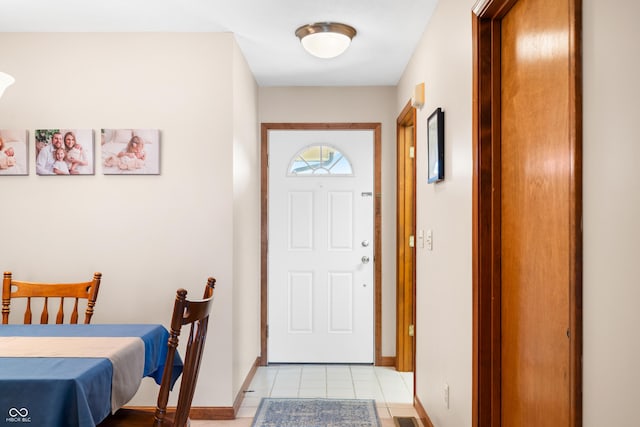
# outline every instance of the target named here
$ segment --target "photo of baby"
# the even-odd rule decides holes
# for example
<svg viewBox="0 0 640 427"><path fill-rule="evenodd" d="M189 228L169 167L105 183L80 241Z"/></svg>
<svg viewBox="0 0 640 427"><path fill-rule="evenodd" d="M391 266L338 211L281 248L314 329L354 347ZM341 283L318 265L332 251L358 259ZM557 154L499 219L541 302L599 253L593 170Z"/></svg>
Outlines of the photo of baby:
<svg viewBox="0 0 640 427"><path fill-rule="evenodd" d="M152 175L160 173L159 155L159 130L155 129L102 129L101 134L102 156L103 174L150 174Z"/></svg>
<svg viewBox="0 0 640 427"><path fill-rule="evenodd" d="M28 175L27 136L27 130L16 130L0 129L0 175Z"/></svg>

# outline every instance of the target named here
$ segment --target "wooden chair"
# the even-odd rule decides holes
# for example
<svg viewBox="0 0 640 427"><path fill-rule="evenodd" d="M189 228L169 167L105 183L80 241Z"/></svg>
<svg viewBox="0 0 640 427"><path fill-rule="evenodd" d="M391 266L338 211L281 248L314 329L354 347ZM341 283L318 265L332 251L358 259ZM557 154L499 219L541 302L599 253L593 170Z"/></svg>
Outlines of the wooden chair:
<svg viewBox="0 0 640 427"><path fill-rule="evenodd" d="M70 316L69 323L78 324L78 303L80 299L87 299L84 323L89 324L91 319L98 294L102 273L95 272L92 281L76 283L40 283L12 280L12 272L4 272L2 291L2 324L8 324L11 299L26 298L26 307L24 315L24 324L32 324L31 298L43 299L43 306L40 318L40 324L47 324L49 316L48 302L49 298L59 298L60 302L56 316L56 324L64 324L64 298L75 298L75 302Z"/></svg>
<svg viewBox="0 0 640 427"><path fill-rule="evenodd" d="M207 332L209 315L212 306L215 278L208 278L203 300L186 300L187 291L183 289L178 289L172 315L168 348L162 379L155 412L141 408L122 408L98 425L100 427L115 427L162 426L183 427L189 425L189 413L194 393ZM187 342L181 383L175 412L167 413L167 405L171 382L173 363L182 326L191 324L190 332Z"/></svg>

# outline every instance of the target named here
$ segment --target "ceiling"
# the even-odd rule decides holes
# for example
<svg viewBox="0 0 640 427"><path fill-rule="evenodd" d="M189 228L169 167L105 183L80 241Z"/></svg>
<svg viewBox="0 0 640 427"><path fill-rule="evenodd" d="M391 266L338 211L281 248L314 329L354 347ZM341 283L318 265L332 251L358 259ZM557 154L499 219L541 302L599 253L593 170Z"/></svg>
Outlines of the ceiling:
<svg viewBox="0 0 640 427"><path fill-rule="evenodd" d="M335 86L396 85L422 35L437 0L106 0L0 0L0 32L232 32L257 81L260 86ZM347 52L334 59L317 59L304 51L294 33L300 25L325 21L337 21L353 26L358 32Z"/></svg>

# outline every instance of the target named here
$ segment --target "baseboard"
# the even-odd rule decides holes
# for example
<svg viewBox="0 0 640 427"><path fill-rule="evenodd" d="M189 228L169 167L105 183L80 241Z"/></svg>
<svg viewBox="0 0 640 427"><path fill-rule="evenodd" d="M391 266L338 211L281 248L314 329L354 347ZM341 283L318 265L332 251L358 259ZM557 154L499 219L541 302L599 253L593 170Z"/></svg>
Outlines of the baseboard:
<svg viewBox="0 0 640 427"><path fill-rule="evenodd" d="M192 406L189 413L189 418L195 420L231 420L235 419L234 409L231 407L196 407ZM139 411L154 413L157 407L147 406L126 406L123 408ZM175 413L176 407L172 406L167 408L167 414L171 414Z"/></svg>
<svg viewBox="0 0 640 427"><path fill-rule="evenodd" d="M257 357L242 385L234 401L233 409L234 413L234 418L238 411L246 394L246 390L248 390L251 383L259 366L261 366L261 358Z"/></svg>
<svg viewBox="0 0 640 427"><path fill-rule="evenodd" d="M235 411L233 407L196 407L192 406L189 413L189 418L195 420L231 420L235 419Z"/></svg>
<svg viewBox="0 0 640 427"><path fill-rule="evenodd" d="M414 407L420 419L424 425L426 427L435 427L431 421L427 413L422 404L417 396L414 396Z"/></svg>
<svg viewBox="0 0 640 427"><path fill-rule="evenodd" d="M376 366L379 366L394 367L396 363L396 359L395 356L380 356L376 362Z"/></svg>

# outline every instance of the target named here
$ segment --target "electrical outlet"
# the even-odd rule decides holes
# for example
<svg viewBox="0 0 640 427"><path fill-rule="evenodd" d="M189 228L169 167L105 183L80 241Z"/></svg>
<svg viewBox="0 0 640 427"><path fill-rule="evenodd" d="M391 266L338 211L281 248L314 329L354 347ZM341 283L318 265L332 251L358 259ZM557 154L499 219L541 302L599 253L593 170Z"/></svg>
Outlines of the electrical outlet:
<svg viewBox="0 0 640 427"><path fill-rule="evenodd" d="M444 386L443 392L444 396L444 401L447 409L449 409L449 385L445 383Z"/></svg>

